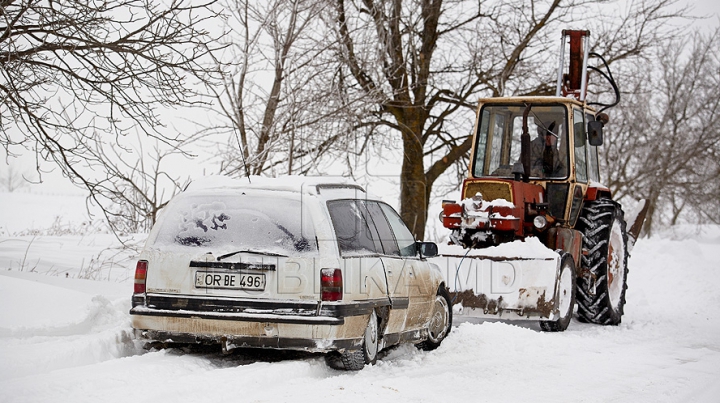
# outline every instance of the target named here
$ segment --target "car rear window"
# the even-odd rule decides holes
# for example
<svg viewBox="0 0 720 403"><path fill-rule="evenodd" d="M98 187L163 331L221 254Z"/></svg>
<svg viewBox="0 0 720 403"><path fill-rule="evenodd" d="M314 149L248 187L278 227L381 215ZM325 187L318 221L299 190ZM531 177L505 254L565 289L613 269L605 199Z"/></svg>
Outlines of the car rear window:
<svg viewBox="0 0 720 403"><path fill-rule="evenodd" d="M243 194L209 194L185 196L173 201L161 217L160 228L152 245L159 247L173 248L196 248L216 254L238 251L265 252L287 256L302 253L312 253L317 251L317 243L312 223L299 200L276 197Z"/></svg>

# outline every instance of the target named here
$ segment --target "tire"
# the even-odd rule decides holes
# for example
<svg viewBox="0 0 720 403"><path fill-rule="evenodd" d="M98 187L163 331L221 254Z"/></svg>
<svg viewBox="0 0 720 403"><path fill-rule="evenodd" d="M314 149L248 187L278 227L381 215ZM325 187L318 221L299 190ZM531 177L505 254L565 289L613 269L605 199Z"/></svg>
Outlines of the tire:
<svg viewBox="0 0 720 403"><path fill-rule="evenodd" d="M377 315L373 309L369 317L368 324L365 331L361 350L347 351L340 353L331 353L326 356L326 363L331 367L335 369L340 369L356 371L363 369L366 364L376 364L379 346L378 321Z"/></svg>
<svg viewBox="0 0 720 403"><path fill-rule="evenodd" d="M422 349L428 351L436 349L447 336L450 332L452 327L452 315L451 300L448 292L445 286L441 285L437 291L430 319L428 323L428 338L416 346Z"/></svg>
<svg viewBox="0 0 720 403"><path fill-rule="evenodd" d="M558 285L555 298L557 302L558 310L560 316L555 321L540 321L540 329L547 332L558 332L565 331L568 327L572 319L576 298L576 286L577 278L574 260L570 254L565 253L562 257L560 267L560 271Z"/></svg>
<svg viewBox="0 0 720 403"><path fill-rule="evenodd" d="M584 322L606 325L620 325L624 309L627 285L627 262L628 258L626 225L623 212L619 204L609 199L601 199L588 203L583 209L576 228L583 233L583 247L588 253L583 257L582 276L577 279L577 288L578 318Z"/></svg>

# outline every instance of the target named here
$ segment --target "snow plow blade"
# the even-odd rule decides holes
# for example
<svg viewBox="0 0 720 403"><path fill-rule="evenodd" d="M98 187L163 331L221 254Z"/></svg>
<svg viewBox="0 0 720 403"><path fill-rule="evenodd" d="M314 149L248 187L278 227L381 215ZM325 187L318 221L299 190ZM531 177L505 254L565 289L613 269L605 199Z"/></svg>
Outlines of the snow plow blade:
<svg viewBox="0 0 720 403"><path fill-rule="evenodd" d="M546 248L536 239L537 245L545 250L530 256L499 256L495 248L467 250L460 248L454 251L441 250L441 254L431 259L443 272L449 289L455 315L493 319L522 320L557 320L559 316L557 292L559 275L561 264L561 257L558 253Z"/></svg>

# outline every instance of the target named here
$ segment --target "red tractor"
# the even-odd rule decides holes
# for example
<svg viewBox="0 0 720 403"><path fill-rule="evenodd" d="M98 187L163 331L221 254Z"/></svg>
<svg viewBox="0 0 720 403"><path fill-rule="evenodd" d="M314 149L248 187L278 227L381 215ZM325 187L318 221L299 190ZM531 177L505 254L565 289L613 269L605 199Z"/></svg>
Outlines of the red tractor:
<svg viewBox="0 0 720 403"><path fill-rule="evenodd" d="M455 303L461 304L459 314L494 318L539 320L543 331L561 331L567 328L577 301L579 321L615 325L620 324L625 302L628 253L639 233L646 210L643 202L628 223L621 205L613 200L611 191L601 183L598 166L598 149L603 143L603 128L609 120L604 110L619 103L619 92L607 65L602 57L588 52L589 31L564 30L562 36L556 96L486 98L479 101L468 177L462 182L462 202L444 201L441 217L444 226L451 230L451 243L467 248L445 253L439 260L463 280L455 288ZM591 56L600 58L605 68L589 67L608 80L617 98L613 104L590 103L586 101L588 60ZM522 250L530 247L524 240L534 236L553 253L535 256ZM563 72L565 49L569 41L569 71ZM483 281L482 271L489 268L493 280ZM500 257L493 246L504 247Z"/></svg>

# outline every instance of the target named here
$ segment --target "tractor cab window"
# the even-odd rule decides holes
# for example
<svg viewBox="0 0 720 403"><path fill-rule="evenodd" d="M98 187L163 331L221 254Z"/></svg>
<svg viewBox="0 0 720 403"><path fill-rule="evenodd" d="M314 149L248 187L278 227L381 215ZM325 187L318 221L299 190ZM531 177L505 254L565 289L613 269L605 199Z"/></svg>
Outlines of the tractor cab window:
<svg viewBox="0 0 720 403"><path fill-rule="evenodd" d="M473 173L474 177L491 176L510 178L514 176L512 172L513 164L520 161L524 105L486 105L482 109L478 126L477 144L475 146L475 155ZM528 129L531 141L529 151L531 159L530 176L535 179L562 179L568 176L567 116L565 107L561 105L538 105L531 107L527 120Z"/></svg>
<svg viewBox="0 0 720 403"><path fill-rule="evenodd" d="M578 182L587 183L588 179L588 172L587 155L588 151L585 145L589 145L586 140L587 138L585 128L585 121L583 112L577 109L573 109L574 131L574 153L575 159L576 179Z"/></svg>
<svg viewBox="0 0 720 403"><path fill-rule="evenodd" d="M590 181L600 182L599 168L597 147L593 146L588 143L587 147L588 151L588 176ZM586 121L588 122L596 120L594 116L590 114L586 114Z"/></svg>

